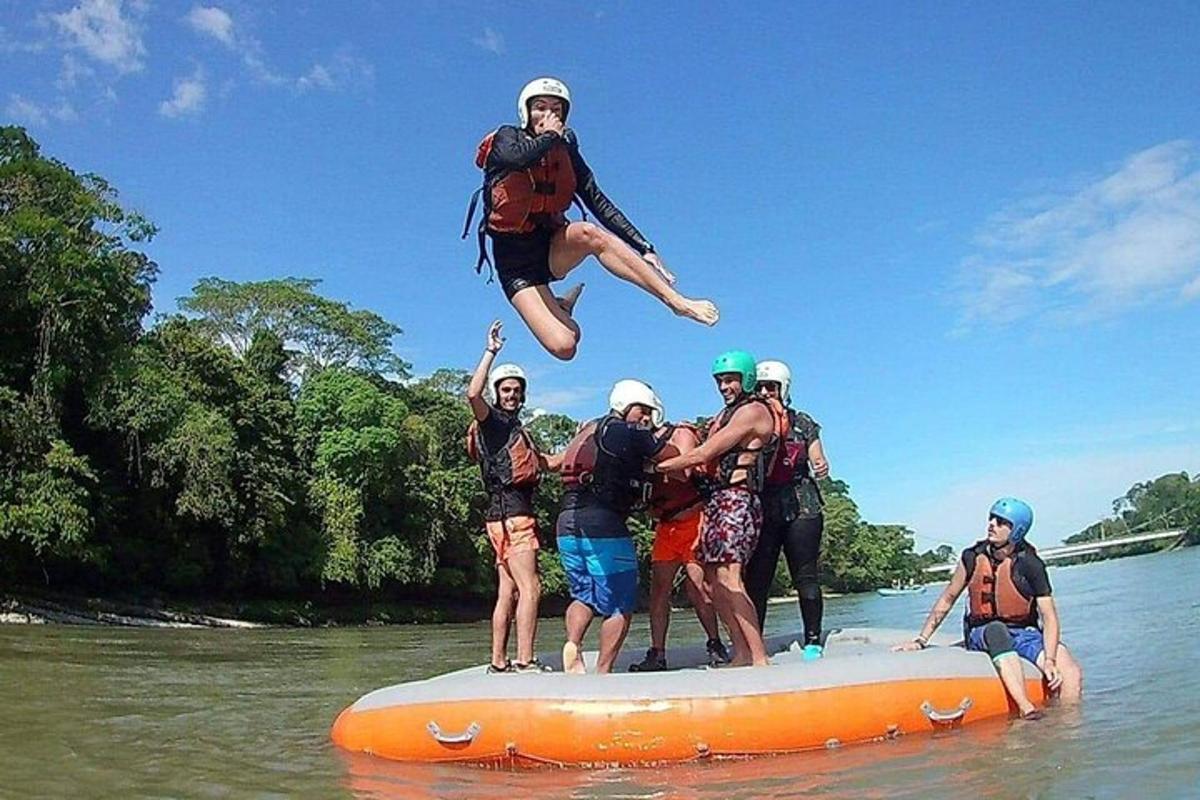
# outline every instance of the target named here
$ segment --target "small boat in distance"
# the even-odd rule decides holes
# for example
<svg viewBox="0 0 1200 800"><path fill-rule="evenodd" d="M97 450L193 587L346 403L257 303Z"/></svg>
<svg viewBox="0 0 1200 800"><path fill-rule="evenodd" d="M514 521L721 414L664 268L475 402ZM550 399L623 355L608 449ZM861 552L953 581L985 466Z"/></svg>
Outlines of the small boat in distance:
<svg viewBox="0 0 1200 800"><path fill-rule="evenodd" d="M894 581L891 587L881 587L876 589L877 594L884 597L923 594L927 587L923 584L918 585L911 581L904 585L898 581Z"/></svg>

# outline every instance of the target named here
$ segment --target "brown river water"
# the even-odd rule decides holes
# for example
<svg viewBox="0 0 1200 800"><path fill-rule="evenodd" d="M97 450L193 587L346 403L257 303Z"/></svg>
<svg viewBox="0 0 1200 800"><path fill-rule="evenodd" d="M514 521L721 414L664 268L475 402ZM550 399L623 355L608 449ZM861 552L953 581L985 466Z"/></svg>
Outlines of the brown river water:
<svg viewBox="0 0 1200 800"><path fill-rule="evenodd" d="M177 630L0 625L0 798L522 798L710 798L1099 797L1200 798L1200 547L1181 551L1050 570L1067 641L1085 666L1085 702L1078 708L1053 708L1041 723L996 721L938 735L909 735L896 740L786 756L637 769L516 771L459 766L398 765L369 757L348 757L329 744L328 729L338 711L371 689L483 662L487 655L488 627L484 624L339 629ZM826 606L826 625L918 628L937 593L933 587L924 595L883 598L873 594L831 599ZM768 628L777 632L796 627L796 608L790 604L772 606ZM675 641L698 637L698 628L688 614L678 614L671 629ZM543 649L552 649L561 635L561 622L547 618L539 636ZM628 647L643 648L648 638L645 615L638 616Z"/></svg>

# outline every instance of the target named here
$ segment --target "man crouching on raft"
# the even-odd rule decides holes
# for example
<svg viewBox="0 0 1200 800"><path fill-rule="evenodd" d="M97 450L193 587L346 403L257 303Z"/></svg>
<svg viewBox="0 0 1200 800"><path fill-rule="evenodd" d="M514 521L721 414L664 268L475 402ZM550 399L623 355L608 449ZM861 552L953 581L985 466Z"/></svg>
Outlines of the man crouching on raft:
<svg viewBox="0 0 1200 800"><path fill-rule="evenodd" d="M541 455L520 422L520 411L525 401L527 382L523 371L515 364L502 364L491 370L493 360L503 346L502 325L496 320L489 328L485 350L473 374L466 393L474 418L467 435L467 451L479 464L489 500L485 516L487 533L496 554L498 593L492 620L492 653L489 673L544 671L533 654L541 589L537 568L538 537L532 502L541 471L558 469L559 457ZM507 640L516 605L517 660L510 663L507 658ZM494 399L494 405L485 399L485 391Z"/></svg>
<svg viewBox="0 0 1200 800"><path fill-rule="evenodd" d="M895 650L920 650L928 646L928 641L963 591L968 590L969 604L963 624L967 649L988 652L1008 693L1023 719L1039 719L1042 715L1027 695L1020 658L1033 662L1043 673L1049 689L1064 701L1073 702L1081 698L1082 670L1060 638L1060 624L1045 565L1025 538L1033 523L1032 509L1020 499L1002 498L993 505L989 513L986 538L964 551L948 586L936 601L918 636L911 642L896 646Z"/></svg>
<svg viewBox="0 0 1200 800"><path fill-rule="evenodd" d="M579 151L577 137L565 124L572 104L566 84L548 76L527 83L518 97L519 126L503 125L481 142L475 163L484 170L483 215L479 230L480 266L487 260L484 236L492 237L495 266L504 293L543 347L558 359L572 360L582 334L572 315L582 283L557 298L548 286L563 279L589 255L595 256L606 270L652 294L678 315L712 326L720 315L711 301L688 299L673 288L675 277L665 268L654 247L601 190ZM568 220L565 215L577 194L600 224ZM464 235L468 232L474 208L473 199Z"/></svg>
<svg viewBox="0 0 1200 800"><path fill-rule="evenodd" d="M762 527L762 507L758 494L767 464L779 442L776 420L765 400L753 394L756 384L755 358L743 351L730 351L718 357L711 370L726 406L711 422L706 441L693 451L660 462L655 469L666 473L706 464L708 497L705 503L697 551L713 594L714 605L729 629L735 651L731 666L765 666L768 662L755 608L743 584L742 570L755 549Z"/></svg>
<svg viewBox="0 0 1200 800"><path fill-rule="evenodd" d="M582 426L562 455L563 503L557 522L558 548L572 600L565 614L566 640L562 652L564 672L584 673L581 642L594 616L604 617L595 672L609 673L627 634L638 597L638 561L627 518L648 496L651 460L676 454L677 450L654 431L661 428L664 414L661 402L650 386L634 379L616 382L609 397L609 413Z"/></svg>

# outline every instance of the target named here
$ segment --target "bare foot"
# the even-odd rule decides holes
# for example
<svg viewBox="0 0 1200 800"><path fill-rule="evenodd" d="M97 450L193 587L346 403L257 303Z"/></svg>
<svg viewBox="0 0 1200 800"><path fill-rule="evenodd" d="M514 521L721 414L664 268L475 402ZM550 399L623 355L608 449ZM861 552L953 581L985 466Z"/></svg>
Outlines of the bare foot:
<svg viewBox="0 0 1200 800"><path fill-rule="evenodd" d="M715 325L718 321L720 316L718 308L709 300L692 300L682 297L677 306L672 309L676 314L693 320L709 326Z"/></svg>
<svg viewBox="0 0 1200 800"><path fill-rule="evenodd" d="M568 641L563 645L562 652L562 659L564 672L570 674L586 674L586 669L578 647L575 643Z"/></svg>
<svg viewBox="0 0 1200 800"><path fill-rule="evenodd" d="M569 315L573 315L573 310L584 288L585 284L581 283L566 291L563 296L556 299L561 308Z"/></svg>

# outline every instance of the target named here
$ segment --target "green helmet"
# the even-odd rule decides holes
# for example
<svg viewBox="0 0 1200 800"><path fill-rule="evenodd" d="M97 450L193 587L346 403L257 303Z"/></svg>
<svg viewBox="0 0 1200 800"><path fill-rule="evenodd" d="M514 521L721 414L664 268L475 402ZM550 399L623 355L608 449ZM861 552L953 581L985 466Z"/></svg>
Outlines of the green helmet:
<svg viewBox="0 0 1200 800"><path fill-rule="evenodd" d="M744 392L749 393L755 390L757 383L755 358L748 352L740 350L731 350L722 354L715 359L712 366L712 375L718 375L726 373L739 373L742 378L742 388Z"/></svg>

